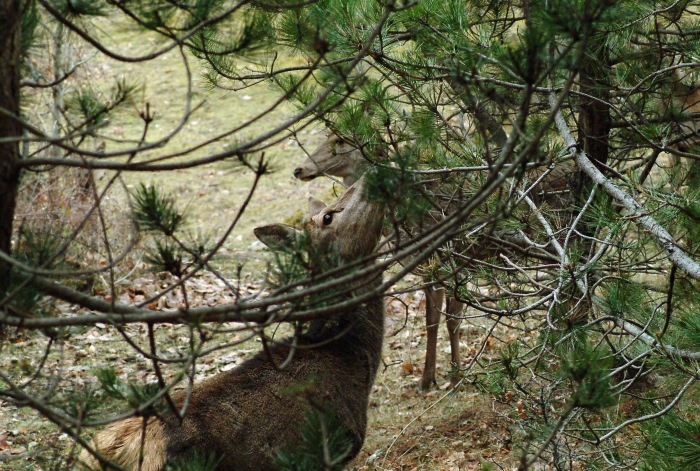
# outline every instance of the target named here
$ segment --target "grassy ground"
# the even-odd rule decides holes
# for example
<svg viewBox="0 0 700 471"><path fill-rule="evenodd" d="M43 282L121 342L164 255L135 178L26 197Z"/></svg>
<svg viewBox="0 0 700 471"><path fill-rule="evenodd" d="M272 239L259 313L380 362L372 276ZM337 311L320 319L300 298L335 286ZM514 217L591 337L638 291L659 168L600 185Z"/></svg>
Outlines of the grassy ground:
<svg viewBox="0 0 700 471"><path fill-rule="evenodd" d="M428 392L416 391L424 355L425 333L420 294L406 295L409 311L388 308L384 362L372 394L366 444L352 464L352 470L475 470L487 462L494 463L497 469L510 469L515 462L505 426L509 420L490 397L464 386L451 393L446 389L449 369L446 334L441 328L437 388ZM254 226L277 222L292 222L305 211L307 193L327 199L334 193L328 180L302 183L292 177L292 170L305 155L294 141L286 141L265 151L274 171L265 177L242 218L225 244L215 264L229 276L242 263L252 286L259 284L267 258L251 233ZM128 173L122 176L126 189L151 183L176 196L179 206L187 208L188 230L216 237L230 224L248 192L253 177L250 171L227 162L155 174ZM139 135L143 125L137 114L148 105L156 117L149 139L154 140L172 130L182 117L187 81L179 51L172 51L161 58L143 65L118 63L110 60L93 61L83 78L97 85L122 76L143 87L138 99L101 131L106 136L129 139ZM152 366L123 341L124 334L145 346L145 327L129 326L122 335L109 326L100 326L77 330L70 341L54 346L45 363L66 377L52 387L56 397L68 397L78 388L95 384L93 370L114 365L119 378L140 382L153 379ZM183 130L164 147L149 154L154 156L203 141L218 132L245 121L272 104L279 95L262 84L235 93L208 89L195 77L192 103L200 105ZM29 408L17 409L0 400L0 469L48 470L54 452L64 453L72 447L69 437ZM20 333L11 344L6 344L0 352L0 369L8 372L18 381L30 380L48 342L40 333ZM261 345L254 341L212 353L198 368L197 380L230 368L257 352ZM158 288L159 278L137 264L131 277L122 283L120 301L137 302ZM111 39L115 49L135 54L153 49L154 41L105 23L102 34ZM223 285L212 278L201 277L192 281L197 303L210 304L228 300ZM187 343L191 334L186 328L162 326L157 333L160 351L173 355ZM263 118L240 137L247 138L269 129L291 115L291 110L285 107ZM483 327L476 325L463 328L463 351L475 348L484 337ZM322 129L310 128L298 134L302 144L311 150L323 140ZM223 144L204 145L194 156L203 156L220 150ZM242 338L235 332L218 333L221 344ZM50 377L36 383L36 390L46 390ZM106 152L124 145L105 140ZM105 182L111 173L103 171L97 175ZM188 57L193 73L197 75L196 63ZM178 300L163 300L165 306ZM118 205L125 208L125 198Z"/></svg>

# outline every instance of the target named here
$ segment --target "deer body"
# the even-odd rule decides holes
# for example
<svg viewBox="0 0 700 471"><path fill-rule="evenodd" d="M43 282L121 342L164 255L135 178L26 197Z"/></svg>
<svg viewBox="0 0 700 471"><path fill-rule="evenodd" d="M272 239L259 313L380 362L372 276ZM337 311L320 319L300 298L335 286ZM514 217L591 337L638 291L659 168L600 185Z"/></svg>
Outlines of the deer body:
<svg viewBox="0 0 700 471"><path fill-rule="evenodd" d="M351 185L359 176L364 160L361 151L341 137L332 134L294 170L294 176L303 181L308 181L322 175L341 177L345 185ZM437 334L441 316L443 298L445 298L444 290L432 286L424 289L426 304L427 345L425 366L420 386L421 390L425 390L435 383L436 369ZM459 366L461 360L459 350L459 328L460 322L457 318L464 308L464 304L451 297L447 296L446 311L448 315L446 323L449 334L451 349L451 361L453 365ZM453 384L457 382L453 379Z"/></svg>
<svg viewBox="0 0 700 471"><path fill-rule="evenodd" d="M448 294L444 289L436 286L430 286L423 289L426 302L426 360L420 384L422 391L431 387L436 381L437 334L443 308L443 299L451 352L451 364L456 370L461 364L459 327L461 322L459 318L466 305ZM360 150L354 147L344 139L332 134L310 155L295 170L294 175L303 181L307 181L322 175L329 175L342 178L345 184L352 184L360 174L365 160ZM574 165L566 163L557 167L541 181L533 193L536 200L546 202L551 206L559 209L567 207L567 197L560 194L569 190L569 177L575 170ZM494 242L491 247L479 247L481 256L473 258L483 258L483 254L498 249L498 242ZM505 236L506 242L517 244L516 237ZM452 376L451 381L452 387L460 380L457 376ZM535 178L542 174L535 172Z"/></svg>
<svg viewBox="0 0 700 471"><path fill-rule="evenodd" d="M675 70L674 75L677 79L672 90L673 94L673 98L672 102L678 107L681 114L686 115L690 115L689 119L686 119L677 123L683 139L673 145L676 149L683 152L690 152L694 146L697 146L700 141L700 128L698 120L693 117L700 112L700 84L696 83L690 86L681 83L682 75ZM674 164L679 164L679 157L674 154Z"/></svg>
<svg viewBox="0 0 700 471"><path fill-rule="evenodd" d="M149 419L144 446L144 459L140 469L144 471L161 471L165 464L195 454L212 455L219 460L218 471L274 470L276 455L281 450L297 447L303 443L302 429L312 408L331 414L344 428L351 446L343 461L349 461L358 453L364 441L367 423L368 398L380 360L384 324L382 299L378 297L333 316L313 320L292 346L291 339L273 344L267 352L261 352L231 371L217 375L194 386L182 423L173 415ZM325 250L337 249L343 262L353 261L372 254L381 234L382 211L361 199L361 191L354 185L332 205L327 207L317 200L311 200L312 218L305 224L311 243ZM94 438L93 445L103 456L130 471L138 471L143 423L142 418L131 418L113 424ZM299 232L289 226L274 225L256 228L255 233L262 242L272 247L280 247L299 236ZM381 276L362 280L348 297L359 295L381 284ZM85 450L79 459L90 469L103 469L94 457ZM185 398L183 393L174 396L175 404L180 408ZM279 370L293 349L292 360Z"/></svg>

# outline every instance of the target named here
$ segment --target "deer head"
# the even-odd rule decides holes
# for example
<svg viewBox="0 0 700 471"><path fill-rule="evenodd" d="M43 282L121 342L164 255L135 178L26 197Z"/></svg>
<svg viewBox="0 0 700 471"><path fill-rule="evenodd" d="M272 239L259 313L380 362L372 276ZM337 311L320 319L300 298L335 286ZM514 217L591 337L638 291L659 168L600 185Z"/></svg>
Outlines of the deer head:
<svg viewBox="0 0 700 471"><path fill-rule="evenodd" d="M371 255L380 239L383 219L383 209L381 205L368 200L365 194L364 179L361 179L343 193L335 202L329 205L313 197L309 198L309 217L301 231L287 225L277 224L259 227L254 229L255 236L267 246L274 249L293 247L305 232L309 236L311 243L325 251L335 249L343 261L348 262Z"/></svg>
<svg viewBox="0 0 700 471"><path fill-rule="evenodd" d="M356 180L356 174L363 159L361 152L354 146L345 139L334 134L329 137L310 155L294 171L294 176L303 181L308 181L325 174L342 178L344 183L348 186L353 184Z"/></svg>

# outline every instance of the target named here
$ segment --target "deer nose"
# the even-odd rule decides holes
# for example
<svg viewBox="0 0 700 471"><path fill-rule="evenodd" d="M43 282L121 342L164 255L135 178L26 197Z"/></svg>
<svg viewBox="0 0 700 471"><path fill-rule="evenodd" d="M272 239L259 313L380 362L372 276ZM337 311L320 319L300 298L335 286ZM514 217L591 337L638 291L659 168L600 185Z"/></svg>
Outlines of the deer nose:
<svg viewBox="0 0 700 471"><path fill-rule="evenodd" d="M302 168L296 168L293 173L294 177L298 178L302 171Z"/></svg>

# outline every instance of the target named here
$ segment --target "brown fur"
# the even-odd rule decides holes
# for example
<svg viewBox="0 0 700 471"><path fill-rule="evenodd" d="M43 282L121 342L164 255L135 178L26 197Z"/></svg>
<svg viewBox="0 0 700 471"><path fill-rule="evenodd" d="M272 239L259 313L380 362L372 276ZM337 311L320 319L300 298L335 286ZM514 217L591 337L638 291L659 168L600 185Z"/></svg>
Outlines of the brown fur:
<svg viewBox="0 0 700 471"><path fill-rule="evenodd" d="M436 382L436 356L438 327L445 298L445 311L448 315L446 321L451 347L451 365L457 368L461 366L459 339L460 316L464 308L464 304L435 287L424 288L426 303L426 315L427 341L425 366L420 384L420 389L427 389ZM358 178L365 161L361 152L347 141L336 135L331 135L295 170L294 176L306 182L323 174L343 178L344 184L351 184ZM558 211L566 211L571 206L568 192L572 175L577 171L573 163L568 162L557 166L541 180L531 193L534 200L539 204L544 203ZM512 248L527 246L518 234L498 233L488 242L482 240L473 245L473 251L465 247L464 254L469 257L483 259L501 250L504 246ZM529 173L530 180L534 181L544 172L540 167ZM445 206L459 204L451 195L444 195ZM433 188L432 182L426 182L424 190L427 194L442 190ZM433 218L436 223L448 209L446 207ZM459 378L455 375L451 381L453 386L458 382ZM410 228L409 232L418 232L421 228ZM548 258L550 254L544 253L539 255ZM435 195L437 201L441 201L440 195Z"/></svg>
<svg viewBox="0 0 700 471"><path fill-rule="evenodd" d="M303 181L308 181L322 175L327 175L338 176L342 178L345 185L349 186L357 181L359 168L364 161L362 153L345 139L334 134L329 137L295 169L294 176Z"/></svg>
<svg viewBox="0 0 700 471"><path fill-rule="evenodd" d="M92 441L91 445L97 452L106 457L117 462L123 467L129 470L138 470L142 446L143 419L134 417L123 420L110 426L101 433ZM143 448L148 451L143 456L141 471L159 471L165 463L165 449L166 441L162 424L153 418L148 421L146 432L146 436ZM84 467L88 469L101 469L98 459L84 449L79 458Z"/></svg>
<svg viewBox="0 0 700 471"><path fill-rule="evenodd" d="M689 87L681 85L680 80L675 88L675 101L681 105L683 114L692 114L700 112L700 89L697 84ZM676 146L680 151L689 152L693 146L697 145L700 140L700 130L698 126L697 120L692 119L688 119L679 123L680 131L684 134L692 134L689 138L676 144Z"/></svg>
<svg viewBox="0 0 700 471"><path fill-rule="evenodd" d="M281 365L290 354L290 339L271 345L270 354L262 352L231 371L217 375L194 387L183 423L170 414L149 424L145 454L153 462L143 471L159 471L164 463L195 454L213 454L219 460L218 471L274 471L276 453L283 448L293 448L302 444L302 427L312 407L334 415L346 429L352 448L344 460L349 461L358 453L364 441L367 423L368 398L380 360L383 331L383 304L380 297L332 317L314 320L300 337L292 360L280 371L273 365ZM314 213L306 224L312 243L321 247L337 247L343 260L348 261L371 255L381 235L382 210L361 198L361 186L359 181L332 205L325 208L314 201ZM137 471L137 462L133 458L134 445L140 442L139 419L128 419L110 427L96 436L94 443L109 459L113 459L130 471ZM275 225L256 229L256 235L266 244L279 249L300 233L289 226ZM377 286L381 281L379 276L367 280L350 295L358 295ZM86 458L80 457L93 469L100 469L95 459ZM181 406L185 397L181 394L174 396L175 405ZM324 224L323 217L333 213L332 222Z"/></svg>

